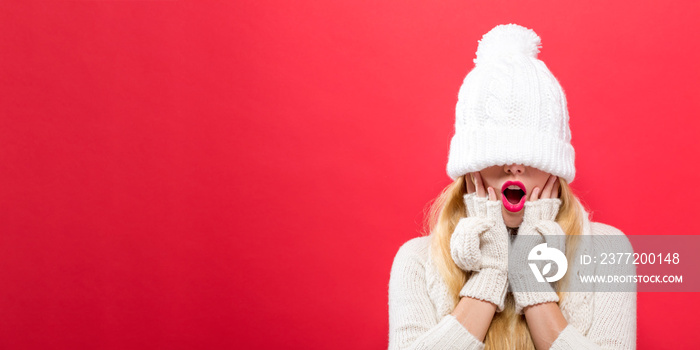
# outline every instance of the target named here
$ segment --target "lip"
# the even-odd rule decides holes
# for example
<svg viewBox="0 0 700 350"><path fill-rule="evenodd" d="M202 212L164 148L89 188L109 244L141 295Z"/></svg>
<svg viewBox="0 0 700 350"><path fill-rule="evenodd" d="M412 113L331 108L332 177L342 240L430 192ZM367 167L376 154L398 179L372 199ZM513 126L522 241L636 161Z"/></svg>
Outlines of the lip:
<svg viewBox="0 0 700 350"><path fill-rule="evenodd" d="M505 208L509 211L513 212L517 212L523 209L526 200L527 194L526 188L522 182L518 181L509 180L504 183L501 189L502 197L502 201ZM515 185L519 187L523 191L525 195L523 195L518 203L514 204L510 203L507 199L503 193L510 185Z"/></svg>

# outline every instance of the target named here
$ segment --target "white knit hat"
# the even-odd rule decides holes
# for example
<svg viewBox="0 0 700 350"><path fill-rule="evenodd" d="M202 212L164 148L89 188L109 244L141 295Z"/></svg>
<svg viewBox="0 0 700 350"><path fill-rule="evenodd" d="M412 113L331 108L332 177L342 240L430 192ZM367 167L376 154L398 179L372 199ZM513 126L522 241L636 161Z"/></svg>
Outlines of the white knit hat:
<svg viewBox="0 0 700 350"><path fill-rule="evenodd" d="M479 43L474 61L475 66L467 75L459 92L456 110L455 133L451 141L446 173L454 180L470 172L478 171L494 165L519 164L530 166L565 179L570 184L575 176L575 153L571 143L567 105L564 92L556 79L537 55L541 46L540 38L534 31L515 24L497 26L483 36Z"/></svg>

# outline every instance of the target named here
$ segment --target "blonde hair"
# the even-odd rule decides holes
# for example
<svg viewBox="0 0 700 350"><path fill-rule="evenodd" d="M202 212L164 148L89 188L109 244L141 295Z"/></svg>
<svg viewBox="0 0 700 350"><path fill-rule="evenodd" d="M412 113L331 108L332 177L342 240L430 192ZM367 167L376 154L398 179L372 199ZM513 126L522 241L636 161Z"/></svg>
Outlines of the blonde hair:
<svg viewBox="0 0 700 350"><path fill-rule="evenodd" d="M467 216L463 197L466 192L466 184L464 176L460 176L452 183L443 189L439 196L431 203L425 220L424 233L431 235L431 253L433 262L446 284L451 297L454 308L459 301L459 292L466 282L470 274L460 269L453 261L450 251L450 239L453 231L460 219ZM487 349L502 349L506 348L529 349L536 350L523 314L518 316L515 312L515 304L511 293L507 293L504 311L494 315L484 341ZM559 178L560 188L560 197L562 204L555 220L562 228L566 235L566 256L572 266L575 251L582 231L582 224L583 214L579 208L585 208L563 178ZM566 296L567 292L562 292L563 287L568 281L568 274L561 280L556 282L554 286L561 302Z"/></svg>

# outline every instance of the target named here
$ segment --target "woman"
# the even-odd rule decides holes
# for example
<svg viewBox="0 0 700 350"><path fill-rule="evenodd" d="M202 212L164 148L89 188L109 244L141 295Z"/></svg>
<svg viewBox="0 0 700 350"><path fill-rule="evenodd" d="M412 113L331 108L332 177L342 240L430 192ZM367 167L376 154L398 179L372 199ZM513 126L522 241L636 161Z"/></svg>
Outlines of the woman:
<svg viewBox="0 0 700 350"><path fill-rule="evenodd" d="M455 134L451 141L447 169L448 175L454 180L433 203L429 217L429 235L411 239L400 247L392 266L389 287L389 349L636 349L636 289L600 292L572 288L576 276L590 272L592 267L578 264L576 257L583 253L594 254L608 248L605 241L588 238L617 236L625 242L615 252L633 252L623 232L611 226L590 221L587 212L569 187L575 176L574 157L565 95L557 80L538 57L540 39L534 31L514 24L496 26L480 40L473 69L469 72L459 92L456 111ZM556 275L564 277L555 281L550 278L552 263L536 262L530 266L524 261L543 250L559 250L565 258L555 265ZM634 274L634 267L619 265L607 271L618 274ZM538 271L547 278L543 284L537 277Z"/></svg>

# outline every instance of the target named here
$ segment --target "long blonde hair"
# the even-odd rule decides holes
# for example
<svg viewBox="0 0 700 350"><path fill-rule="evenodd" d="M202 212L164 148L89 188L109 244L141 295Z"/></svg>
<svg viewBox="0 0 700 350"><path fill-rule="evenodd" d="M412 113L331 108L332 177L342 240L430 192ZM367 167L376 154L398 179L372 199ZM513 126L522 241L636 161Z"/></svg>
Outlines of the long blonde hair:
<svg viewBox="0 0 700 350"><path fill-rule="evenodd" d="M450 239L453 231L460 219L467 216L463 198L466 193L466 185L464 176L460 176L452 183L443 189L439 196L431 203L425 220L424 233L431 235L431 253L434 264L446 284L451 297L454 308L459 301L459 292L466 282L470 274L460 269L453 261L450 251ZM515 304L511 293L507 293L504 311L494 315L484 341L487 349L535 349L524 315L516 315L515 310ZM566 234L566 256L572 266L575 251L582 231L582 213L579 208L582 204L562 177L559 177L561 204L556 220ZM561 280L554 285L561 303L567 293L561 291L568 281L568 274Z"/></svg>

